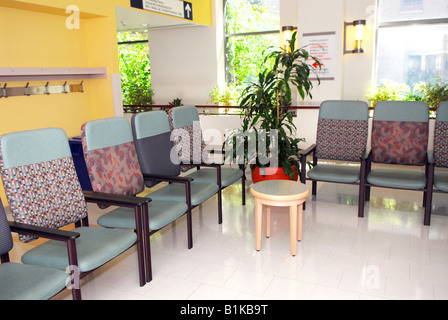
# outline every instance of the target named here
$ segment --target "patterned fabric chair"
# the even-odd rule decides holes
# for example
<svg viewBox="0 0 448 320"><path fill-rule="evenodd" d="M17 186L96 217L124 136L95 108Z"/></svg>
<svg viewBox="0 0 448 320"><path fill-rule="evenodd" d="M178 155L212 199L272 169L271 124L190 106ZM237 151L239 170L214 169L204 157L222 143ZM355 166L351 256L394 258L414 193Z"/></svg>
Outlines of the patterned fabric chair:
<svg viewBox="0 0 448 320"><path fill-rule="evenodd" d="M11 231L2 202L0 201L0 255L1 259L0 270L0 300L45 300L49 299L65 288L68 275L64 270L50 268L33 265L29 265L18 263L12 263L9 259L9 252L13 247L13 240L11 235ZM25 227L23 230L27 230Z"/></svg>
<svg viewBox="0 0 448 320"><path fill-rule="evenodd" d="M3 183L15 223L26 224L53 229L57 229L74 223L76 227L68 238L65 243L60 242L58 236L52 236L51 240L35 247L26 252L22 257L22 263L71 271L73 275L74 286L72 291L75 300L81 298L78 273L82 277L113 259L135 244L139 248L143 248L141 241L134 232L128 230L108 229L88 226L88 215L86 201L100 201L107 204L119 204L121 200L125 205L129 205L125 197L109 197L105 198L90 192L88 198L84 196L75 170L67 137L63 129L53 128L42 129L4 134L0 139L0 166ZM28 232L21 233L19 239L25 243L37 239ZM138 263L140 274L144 276L144 261ZM146 283L144 277L139 280L141 285ZM142 220L140 210L136 219ZM39 236L47 236L42 231ZM64 235L64 231L56 230Z"/></svg>
<svg viewBox="0 0 448 320"><path fill-rule="evenodd" d="M206 168L206 163L210 162L209 158L202 135L202 131L198 112L196 106L179 106L171 109L167 112L171 131L173 136L178 138L174 142L180 154L181 170L184 172L196 167L201 169L190 173L189 176L193 178L197 181L215 183L220 182L221 190L231 185L241 179L242 187L242 204L245 205L245 180L244 171L239 168L234 168L222 166L220 174L216 168ZM185 139L180 139L185 132L188 132L190 140L185 143ZM186 150L192 150L192 152L182 152Z"/></svg>
<svg viewBox="0 0 448 320"><path fill-rule="evenodd" d="M428 161L429 113L429 109L427 104L423 102L397 101L383 101L376 104L372 125L371 151L362 163L366 170L362 182L363 197L361 197L358 215L364 217L364 199L368 201L370 197L370 187L378 187L424 191L423 204L426 208L425 215L430 208L426 204ZM371 163L384 164L372 169ZM405 169L398 165L410 167Z"/></svg>
<svg viewBox="0 0 448 320"><path fill-rule="evenodd" d="M306 180L312 180L312 194L316 196L317 190L317 182L322 181L334 183L359 184L361 174L360 165L361 159L366 150L368 135L368 107L367 103L360 101L324 101L320 107L317 131L316 144L312 145L301 153L301 182L305 184ZM307 166L306 157L313 153L313 166L310 170L306 171Z"/></svg>
<svg viewBox="0 0 448 320"><path fill-rule="evenodd" d="M81 129L81 137L87 169L93 190L110 194L126 195L134 197L144 191L145 186L133 139L132 131L129 122L124 118L108 118L86 122ZM148 206L149 221L145 223L143 228L146 254L147 282L151 281L152 277L150 246L150 240L149 236L184 215L189 209L184 201L177 201L169 196L162 200L154 199L151 194L151 201ZM104 227L113 228L137 229L132 210L122 207L102 215L98 220L98 224ZM192 231L190 227L188 237L190 241ZM189 248L193 247L189 240Z"/></svg>
<svg viewBox="0 0 448 320"><path fill-rule="evenodd" d="M212 183L204 182L198 182L190 177L190 175L180 176L180 166L178 158L170 138L170 130L166 113L163 111L151 111L149 112L134 114L131 121L135 144L140 164L148 187L152 187L161 182L175 182L154 191L150 194L153 199L182 201L188 205L188 224L190 229L192 224L191 217L191 210L202 203L211 198L218 193L218 187L216 181ZM218 197L218 214L221 215L220 199Z"/></svg>
<svg viewBox="0 0 448 320"><path fill-rule="evenodd" d="M426 199L427 206L431 206L432 202L432 196L433 192L442 193L448 193L448 115L448 100L440 104L437 110L437 116L435 124L434 139L434 150L430 157L430 166L428 176L428 185L429 189L427 193L427 201ZM425 218L424 225L430 225L430 219L431 211L429 211Z"/></svg>

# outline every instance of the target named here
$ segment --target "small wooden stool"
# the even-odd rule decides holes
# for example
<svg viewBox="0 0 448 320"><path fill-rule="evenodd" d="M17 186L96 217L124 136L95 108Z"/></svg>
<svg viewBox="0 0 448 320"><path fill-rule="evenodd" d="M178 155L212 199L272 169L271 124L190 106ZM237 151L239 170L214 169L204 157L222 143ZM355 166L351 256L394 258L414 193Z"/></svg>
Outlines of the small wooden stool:
<svg viewBox="0 0 448 320"><path fill-rule="evenodd" d="M265 215L266 225L266 237L270 237L270 206L290 207L290 223L291 255L296 256L296 241L302 240L302 236L303 204L309 194L309 190L306 185L299 182L287 180L266 180L252 185L250 190L255 199L255 222L256 244L256 249L258 252L261 248L262 218L263 205L266 205L266 211Z"/></svg>

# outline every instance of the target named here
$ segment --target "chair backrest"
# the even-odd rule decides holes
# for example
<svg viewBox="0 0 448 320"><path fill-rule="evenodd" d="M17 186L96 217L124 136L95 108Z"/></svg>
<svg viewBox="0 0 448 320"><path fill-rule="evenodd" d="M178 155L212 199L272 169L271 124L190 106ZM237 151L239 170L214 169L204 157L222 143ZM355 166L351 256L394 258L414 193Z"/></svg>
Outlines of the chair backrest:
<svg viewBox="0 0 448 320"><path fill-rule="evenodd" d="M9 226L4 208L1 199L0 200L0 256L7 254L13 247L13 242L10 229Z"/></svg>
<svg viewBox="0 0 448 320"><path fill-rule="evenodd" d="M130 195L136 195L144 190L144 182L133 140L132 131L128 120L122 117L117 117L90 121L82 125L81 130L81 137L86 165L93 191L102 192L111 194Z"/></svg>
<svg viewBox="0 0 448 320"><path fill-rule="evenodd" d="M315 154L317 158L338 160L355 161L360 161L362 155L366 148L368 136L368 106L366 102L358 101L341 101L331 100L322 102L319 113L318 125L316 141L316 152Z"/></svg>
<svg viewBox="0 0 448 320"><path fill-rule="evenodd" d="M448 168L448 101L440 104L437 110L437 116L435 125L434 138L434 159L436 167L441 167Z"/></svg>
<svg viewBox="0 0 448 320"><path fill-rule="evenodd" d="M194 167L194 164L199 164L208 160L207 152L205 152L206 145L203 139L202 131L198 112L195 106L178 106L180 107L171 108L167 113L172 134L171 138L178 150L179 158L181 162L181 171L185 172ZM185 138L189 136L189 140Z"/></svg>
<svg viewBox="0 0 448 320"><path fill-rule="evenodd" d="M135 145L142 172L149 174L158 174L170 176L178 176L180 172L179 160L173 143L170 139L171 134L168 117L165 111L148 111L150 112L137 113L132 116L131 122ZM156 185L158 182L145 181L145 184L149 187Z"/></svg>
<svg viewBox="0 0 448 320"><path fill-rule="evenodd" d="M0 164L3 183L8 201L15 221L17 222L53 228L58 228L75 222L87 216L87 207L74 165L67 137L64 130L57 128L42 129L18 132L3 135L0 139ZM36 238L19 235L20 240L27 242Z"/></svg>
<svg viewBox="0 0 448 320"><path fill-rule="evenodd" d="M374 116L372 124L372 161L379 163L410 165L424 165L426 162L428 143L429 129L429 109L427 103L416 101L382 101L375 104Z"/></svg>

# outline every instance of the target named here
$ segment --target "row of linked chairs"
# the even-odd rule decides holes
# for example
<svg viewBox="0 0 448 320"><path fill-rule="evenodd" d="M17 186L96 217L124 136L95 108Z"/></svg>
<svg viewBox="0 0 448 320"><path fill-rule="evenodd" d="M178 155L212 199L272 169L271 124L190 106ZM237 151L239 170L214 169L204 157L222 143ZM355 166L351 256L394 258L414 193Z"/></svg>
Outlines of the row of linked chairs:
<svg viewBox="0 0 448 320"><path fill-rule="evenodd" d="M7 221L3 204L0 202L0 299L49 299L66 288L72 289L73 300L82 299L80 279L134 246L137 246L137 262L139 273L139 285L143 286L152 279L150 235L187 214L187 248L193 248L192 209L216 195L218 204L218 222L222 223L221 190L241 179L243 184L242 201L245 205L244 179L243 170L205 161L196 154L185 152L191 149L205 154L201 134L191 134L200 129L198 112L194 106L174 107L168 114L164 111L153 111L134 115L130 124L126 118L110 118L91 121L82 125L81 137L85 161L93 191L82 190L73 161L68 139L64 130L57 128L48 128L4 134L0 139L0 170L5 191L14 221ZM33 247L22 255L20 263L11 263L9 253L13 247L12 232L18 234L20 241L29 242L42 238L50 240ZM97 220L98 226L89 226L87 203L93 203L102 208L110 207ZM178 139L173 142L169 139L175 131ZM142 192L149 187L153 191L145 196ZM75 223L75 229L62 227Z"/></svg>
<svg viewBox="0 0 448 320"><path fill-rule="evenodd" d="M318 181L336 183L354 184L359 186L358 217L364 217L366 203L370 198L370 191L372 187L412 190L423 192L422 205L424 209L423 225L430 225L433 192L448 193L448 118L448 102L443 102L438 106L434 131L433 150L427 150L430 142L429 125L429 109L427 104L423 102L399 101L383 101L375 105L371 128L369 124L369 109L367 103L360 101L324 101L320 107L316 139L316 143L302 151L302 168L307 168L307 158L313 157L311 169L301 171L301 183L312 180L312 196L316 195Z"/></svg>

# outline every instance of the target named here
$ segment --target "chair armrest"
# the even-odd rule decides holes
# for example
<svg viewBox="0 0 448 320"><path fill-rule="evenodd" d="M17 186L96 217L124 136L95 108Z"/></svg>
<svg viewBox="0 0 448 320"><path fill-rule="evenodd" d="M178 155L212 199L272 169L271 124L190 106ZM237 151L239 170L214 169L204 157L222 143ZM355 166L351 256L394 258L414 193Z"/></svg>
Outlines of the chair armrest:
<svg viewBox="0 0 448 320"><path fill-rule="evenodd" d="M316 144L312 144L312 145L305 149L299 151L299 155L304 156L306 156L312 153L312 151L313 153L316 147Z"/></svg>
<svg viewBox="0 0 448 320"><path fill-rule="evenodd" d="M109 205L122 206L128 206L132 207L139 206L146 204L152 201L150 198L148 198L126 195L122 195L110 194L106 193L83 190L84 196L87 202L91 202Z"/></svg>
<svg viewBox="0 0 448 320"><path fill-rule="evenodd" d="M27 224L8 221L11 231L25 235L29 235L49 239L63 241L75 240L76 238L80 237L80 234L76 232L49 228L45 227L31 225Z"/></svg>
<svg viewBox="0 0 448 320"><path fill-rule="evenodd" d="M150 180L164 182L184 183L186 183L190 182L194 180L194 178L188 177L174 176L170 176L155 174L146 174L144 173L143 175L145 180Z"/></svg>

